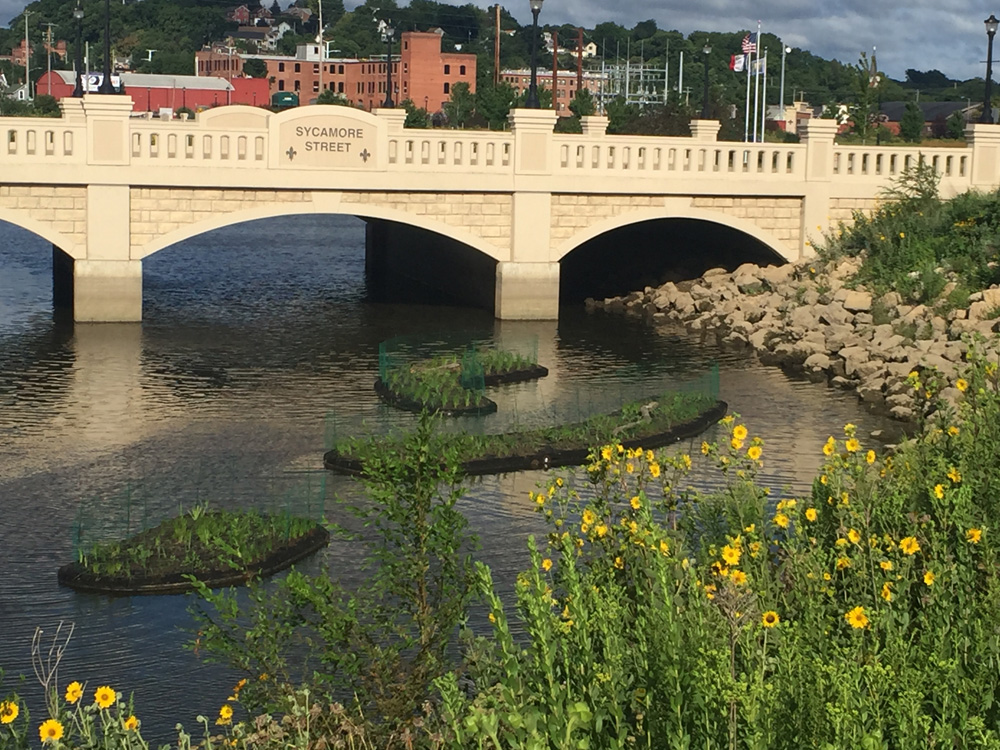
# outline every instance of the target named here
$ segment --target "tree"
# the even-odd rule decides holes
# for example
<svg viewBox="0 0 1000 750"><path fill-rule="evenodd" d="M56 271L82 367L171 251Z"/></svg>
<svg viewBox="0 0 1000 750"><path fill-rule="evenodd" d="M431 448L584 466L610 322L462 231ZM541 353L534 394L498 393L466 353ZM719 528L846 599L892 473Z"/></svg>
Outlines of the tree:
<svg viewBox="0 0 1000 750"><path fill-rule="evenodd" d="M502 81L499 85L495 86L491 84L477 88L476 97L476 111L486 122L489 128L494 130L503 129L507 122L508 115L511 108L517 100L517 94L511 85Z"/></svg>
<svg viewBox="0 0 1000 750"><path fill-rule="evenodd" d="M282 12L282 10L278 0L274 0L272 4L269 9L272 15L272 17L277 18Z"/></svg>
<svg viewBox="0 0 1000 750"><path fill-rule="evenodd" d="M401 107L405 109L407 115L403 127L417 129L426 129L431 127L431 117L429 112L423 108L418 108L411 99L406 99L401 103Z"/></svg>
<svg viewBox="0 0 1000 750"><path fill-rule="evenodd" d="M267 66L264 61L257 58L250 58L243 61L243 72L247 77L256 78L265 78L267 75Z"/></svg>
<svg viewBox="0 0 1000 750"><path fill-rule="evenodd" d="M577 117L589 116L596 113L596 104L590 90L585 88L580 88L577 92L569 106L572 113Z"/></svg>
<svg viewBox="0 0 1000 750"><path fill-rule="evenodd" d="M905 111L900 120L900 134L903 139L908 142L919 142L922 138L925 120L923 113L919 106L913 102L907 102Z"/></svg>
<svg viewBox="0 0 1000 750"><path fill-rule="evenodd" d="M853 69L852 84L854 91L854 102L849 108L849 117L852 123L854 133L860 136L863 144L874 131L876 111L877 89L884 75L875 70L866 53L862 53L858 63Z"/></svg>
<svg viewBox="0 0 1000 750"><path fill-rule="evenodd" d="M617 97L608 103L606 109L606 114L609 118L608 133L615 134L620 134L624 132L630 132L630 125L638 118L639 110L637 105L627 103L623 97Z"/></svg>
<svg viewBox="0 0 1000 750"><path fill-rule="evenodd" d="M320 92L315 101L316 104L325 104L345 106L352 106L345 96L342 94L337 93L330 89L325 89Z"/></svg>
<svg viewBox="0 0 1000 750"><path fill-rule="evenodd" d="M964 132L966 125L965 119L960 111L955 111L948 119L946 123L946 137L952 139L960 139L964 138Z"/></svg>
<svg viewBox="0 0 1000 750"><path fill-rule="evenodd" d="M451 87L450 98L444 105L443 109L450 125L454 127L464 127L469 118L475 110L475 98L471 93L469 84L465 82L458 82Z"/></svg>

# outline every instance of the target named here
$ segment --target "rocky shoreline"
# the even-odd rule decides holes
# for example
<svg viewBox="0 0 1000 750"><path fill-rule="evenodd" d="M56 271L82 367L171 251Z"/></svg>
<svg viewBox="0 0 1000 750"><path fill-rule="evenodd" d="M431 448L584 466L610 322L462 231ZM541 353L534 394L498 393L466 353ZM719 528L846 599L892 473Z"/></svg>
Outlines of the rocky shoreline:
<svg viewBox="0 0 1000 750"><path fill-rule="evenodd" d="M877 298L862 285L848 286L862 264L857 258L824 263L818 259L768 268L746 263L732 272L719 268L709 270L699 279L677 283L669 282L621 297L587 301L587 309L644 317L653 322L682 323L687 329L715 335L721 344L748 347L764 362L845 389L852 389L870 409L907 423L915 423L921 408L917 393L907 379L911 372L934 368L945 384L940 397L954 404L962 395L956 386L968 347L962 334L980 333L989 341L990 355L996 356L1000 317L1000 287L970 294L967 307L947 310L942 303L957 285L950 279L935 304L906 304L895 291Z"/></svg>

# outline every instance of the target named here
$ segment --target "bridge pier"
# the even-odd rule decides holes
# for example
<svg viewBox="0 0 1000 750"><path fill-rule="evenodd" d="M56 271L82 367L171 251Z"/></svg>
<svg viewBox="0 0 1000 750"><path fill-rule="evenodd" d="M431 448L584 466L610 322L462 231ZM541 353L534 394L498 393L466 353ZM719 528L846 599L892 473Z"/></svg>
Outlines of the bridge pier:
<svg viewBox="0 0 1000 750"><path fill-rule="evenodd" d="M496 270L495 317L501 320L556 320L558 315L560 284L559 278L560 266L559 262L498 262Z"/></svg>

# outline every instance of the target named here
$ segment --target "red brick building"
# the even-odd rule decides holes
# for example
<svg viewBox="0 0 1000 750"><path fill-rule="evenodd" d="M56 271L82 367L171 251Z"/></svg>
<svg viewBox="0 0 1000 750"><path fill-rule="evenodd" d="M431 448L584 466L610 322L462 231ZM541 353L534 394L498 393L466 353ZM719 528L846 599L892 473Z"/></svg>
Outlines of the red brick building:
<svg viewBox="0 0 1000 750"><path fill-rule="evenodd" d="M576 95L577 89L577 71L558 71L556 85L555 108L558 115L566 117L573 115L568 105ZM501 80L509 84L520 94L528 89L530 85L530 70L505 70L501 72ZM600 73L583 72L583 88L589 90L596 99L601 90L604 82ZM553 90L553 85L552 71L540 70L536 72L537 86L539 90Z"/></svg>
<svg viewBox="0 0 1000 750"><path fill-rule="evenodd" d="M384 56L361 60L352 58L323 58L321 71L320 48L318 44L300 45L294 57L271 55L238 55L217 47L196 52L197 75L210 75L234 80L242 71L243 59L260 59L266 64L270 92L293 92L299 95L300 103L305 104L315 100L321 90L330 90L345 97L351 104L369 111L382 105L386 97L386 61ZM468 83L471 91L475 92L476 76L476 56L472 54L441 52L441 34L434 32L404 32L394 47L392 66L393 102L397 105L406 98L431 112L439 111L449 99L452 87L459 82Z"/></svg>
<svg viewBox="0 0 1000 750"><path fill-rule="evenodd" d="M25 67L26 49L24 40L22 39L17 47L12 48L12 53L10 59L13 64L21 67ZM44 44L44 49L64 59L66 58L67 52L67 43L63 40L59 40L54 45ZM32 46L29 52L34 53L34 46Z"/></svg>
<svg viewBox="0 0 1000 750"><path fill-rule="evenodd" d="M120 77L126 93L133 99L133 112L157 112L162 108L176 109L187 108L193 110L229 104L244 104L254 106L267 106L270 102L267 81L263 79L237 78L229 81L216 77L177 76L129 73L122 73ZM76 74L72 71L54 71L43 75L37 82L36 89L37 93L47 93L50 85L53 96L57 99L72 95L76 81ZM96 82L89 87L96 91Z"/></svg>

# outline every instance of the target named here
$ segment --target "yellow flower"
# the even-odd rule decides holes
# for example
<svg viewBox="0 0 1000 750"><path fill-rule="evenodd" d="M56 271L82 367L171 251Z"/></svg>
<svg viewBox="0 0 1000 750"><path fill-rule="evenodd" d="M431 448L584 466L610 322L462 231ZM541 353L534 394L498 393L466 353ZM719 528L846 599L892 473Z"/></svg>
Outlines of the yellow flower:
<svg viewBox="0 0 1000 750"><path fill-rule="evenodd" d="M747 578L746 573L740 570L736 570L732 572L731 580L732 580L734 584L742 586L747 582Z"/></svg>
<svg viewBox="0 0 1000 750"><path fill-rule="evenodd" d="M614 567L618 569L624 569L624 562L621 556L617 556L614 561Z"/></svg>
<svg viewBox="0 0 1000 750"><path fill-rule="evenodd" d="M939 499L943 499L944 495L944 488L942 484L936 484L933 491L936 498Z"/></svg>
<svg viewBox="0 0 1000 750"><path fill-rule="evenodd" d="M633 496L630 500L630 506L635 510L639 510L641 507L641 499L637 496Z"/></svg>
<svg viewBox="0 0 1000 750"><path fill-rule="evenodd" d="M873 464L876 459L876 453L872 450L868 450L866 456L866 462L869 464Z"/></svg>
<svg viewBox="0 0 1000 750"><path fill-rule="evenodd" d="M599 538L603 538L607 534L608 530L608 526L602 523L596 526L595 530Z"/></svg>
<svg viewBox="0 0 1000 750"><path fill-rule="evenodd" d="M982 530L978 528L971 528L966 531L966 538L970 543L977 544L980 542L982 535Z"/></svg>
<svg viewBox="0 0 1000 750"><path fill-rule="evenodd" d="M227 725L231 724L233 713L233 709L228 704L224 704L219 711L219 715L216 721L216 725Z"/></svg>
<svg viewBox="0 0 1000 750"><path fill-rule="evenodd" d="M831 456L834 452L836 447L836 443L831 435L828 440L823 447L823 453L827 456Z"/></svg>
<svg viewBox="0 0 1000 750"><path fill-rule="evenodd" d="M848 531L848 538L852 544L858 544L861 538L861 534L853 528Z"/></svg>
<svg viewBox="0 0 1000 750"><path fill-rule="evenodd" d="M946 476L954 483L960 483L962 478L960 473L955 466L951 466Z"/></svg>
<svg viewBox="0 0 1000 750"><path fill-rule="evenodd" d="M731 447L735 450L741 450L743 446L743 440L733 437L731 440Z"/></svg>
<svg viewBox="0 0 1000 750"><path fill-rule="evenodd" d="M886 602L892 602L893 596L891 589L891 582L885 582L882 587L880 595Z"/></svg>
<svg viewBox="0 0 1000 750"><path fill-rule="evenodd" d="M839 557L836 562L836 567L839 571L850 567L851 563L850 559L846 557Z"/></svg>
<svg viewBox="0 0 1000 750"><path fill-rule="evenodd" d="M850 625L856 629L862 629L868 626L869 620L865 613L864 606L858 606L844 614L845 618Z"/></svg>
<svg viewBox="0 0 1000 750"><path fill-rule="evenodd" d="M65 701L71 704L75 704L82 696L83 692L83 686L78 681L74 681L68 684L65 693Z"/></svg>
<svg viewBox="0 0 1000 750"><path fill-rule="evenodd" d="M658 463L653 462L649 464L649 470L651 477L655 479L659 477L661 473L661 469Z"/></svg>
<svg viewBox="0 0 1000 750"><path fill-rule="evenodd" d="M753 445L748 449L747 454L750 459L756 461L760 459L762 453L762 449L757 445Z"/></svg>
<svg viewBox="0 0 1000 750"><path fill-rule="evenodd" d="M958 435L960 433L960 429L956 426L952 425L954 426L949 426L948 430L948 434L953 437Z"/></svg>
<svg viewBox="0 0 1000 750"><path fill-rule="evenodd" d="M682 454L681 459L682 464L684 465L685 469L690 470L692 466L692 462L689 454Z"/></svg>
<svg viewBox="0 0 1000 750"><path fill-rule="evenodd" d="M709 600L714 599L714 593L718 588L713 584L708 584L704 588L706 595Z"/></svg>
<svg viewBox="0 0 1000 750"><path fill-rule="evenodd" d="M710 451L710 446L708 442L703 441L701 445L701 452L703 455L707 455Z"/></svg>
<svg viewBox="0 0 1000 750"><path fill-rule="evenodd" d="M536 494L538 495L534 495L534 493L528 493L534 496L535 501L538 506L543 506L546 500L546 496L540 492Z"/></svg>
<svg viewBox="0 0 1000 750"><path fill-rule="evenodd" d="M845 447L848 452L857 452L860 448L860 442L855 438L850 438L845 442Z"/></svg>
<svg viewBox="0 0 1000 750"><path fill-rule="evenodd" d="M784 529L788 528L790 522L788 516L783 513L778 513L774 516L773 520L776 525Z"/></svg>
<svg viewBox="0 0 1000 750"><path fill-rule="evenodd" d="M564 481L561 477L557 477L555 481L557 487L562 487L564 483Z"/></svg>
<svg viewBox="0 0 1000 750"><path fill-rule="evenodd" d="M664 555L669 555L669 544L664 540L659 541L659 548L660 552Z"/></svg>
<svg viewBox="0 0 1000 750"><path fill-rule="evenodd" d="M904 537L900 542L900 548L903 553L907 555L912 555L920 550L920 546L914 536Z"/></svg>
<svg viewBox="0 0 1000 750"><path fill-rule="evenodd" d="M805 512L805 516L807 521L814 522L817 520L818 516L817 510L814 508L808 508Z"/></svg>
<svg viewBox="0 0 1000 750"><path fill-rule="evenodd" d="M722 549L721 555L726 564L734 566L739 564L741 553L741 549L737 546L725 545Z"/></svg>
<svg viewBox="0 0 1000 750"><path fill-rule="evenodd" d="M738 425L733 428L732 433L734 438L738 440L745 440L748 434L747 428L743 425Z"/></svg>
<svg viewBox="0 0 1000 750"><path fill-rule="evenodd" d="M100 709L106 709L113 705L116 699L116 693L110 686L100 686L95 692L94 701Z"/></svg>
<svg viewBox="0 0 1000 750"><path fill-rule="evenodd" d="M774 610L763 613L762 618L762 623L765 628L774 628L780 621L780 617Z"/></svg>
<svg viewBox="0 0 1000 750"><path fill-rule="evenodd" d="M19 716L19 707L17 703L10 701L6 701L1 703L0 704L0 724L10 724Z"/></svg>
<svg viewBox="0 0 1000 750"><path fill-rule="evenodd" d="M64 730L62 725L57 719L48 719L39 726L39 732L40 738L43 743L48 742L57 742L62 738Z"/></svg>
<svg viewBox="0 0 1000 750"><path fill-rule="evenodd" d="M847 491L843 491L841 495L841 500L840 500L842 505L847 506L850 504L849 499L849 495Z"/></svg>
<svg viewBox="0 0 1000 750"><path fill-rule="evenodd" d="M612 450L611 446L604 446L601 450L601 458L606 461L610 461L612 457Z"/></svg>
<svg viewBox="0 0 1000 750"><path fill-rule="evenodd" d="M932 571L929 570L924 572L923 579L924 583L928 586L932 586L934 584L936 576Z"/></svg>
<svg viewBox="0 0 1000 750"><path fill-rule="evenodd" d="M890 571L894 568L892 561L884 560L879 563L881 569L886 572Z"/></svg>
<svg viewBox="0 0 1000 750"><path fill-rule="evenodd" d="M546 572L552 569L553 563L551 559L546 558L541 561L541 566Z"/></svg>
<svg viewBox="0 0 1000 750"><path fill-rule="evenodd" d="M964 379L960 378L955 383L956 387L959 391L964 393L968 387L968 382Z"/></svg>
<svg viewBox="0 0 1000 750"><path fill-rule="evenodd" d="M124 722L124 728L128 731L135 731L138 727L139 723L137 717L130 715Z"/></svg>
<svg viewBox="0 0 1000 750"><path fill-rule="evenodd" d="M582 518L582 523L589 526L594 524L597 519L596 514L592 510L588 508L583 511Z"/></svg>
<svg viewBox="0 0 1000 750"><path fill-rule="evenodd" d="M849 436L853 436L857 428L855 424L851 423L844 424L844 432Z"/></svg>
<svg viewBox="0 0 1000 750"><path fill-rule="evenodd" d="M490 622L495 624L496 622L496 618L494 614L495 613L489 612L488 617Z"/></svg>
<svg viewBox="0 0 1000 750"><path fill-rule="evenodd" d="M905 233L900 231L899 236L901 239L905 238Z"/></svg>
<svg viewBox="0 0 1000 750"><path fill-rule="evenodd" d="M752 542L749 546L749 550L752 558L754 558L758 555L761 548L761 542Z"/></svg>
<svg viewBox="0 0 1000 750"><path fill-rule="evenodd" d="M821 484L826 485L828 484L828 478L826 474L824 474L820 476L820 480L819 480Z"/></svg>
<svg viewBox="0 0 1000 750"><path fill-rule="evenodd" d="M824 572L823 575L823 580L825 581L829 581L833 578L832 577L829 572Z"/></svg>

